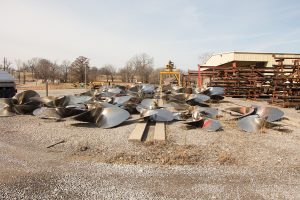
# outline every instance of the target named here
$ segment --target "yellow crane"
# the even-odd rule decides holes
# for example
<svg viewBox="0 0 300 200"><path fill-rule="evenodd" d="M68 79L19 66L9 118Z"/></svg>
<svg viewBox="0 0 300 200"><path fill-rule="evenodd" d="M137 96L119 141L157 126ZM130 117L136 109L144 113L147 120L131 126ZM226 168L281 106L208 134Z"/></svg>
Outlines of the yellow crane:
<svg viewBox="0 0 300 200"><path fill-rule="evenodd" d="M174 70L176 69L173 62L170 60L168 64L166 65L164 70L162 71L160 71L160 84L161 86L164 82L164 81L166 78L175 77L178 85L181 86L181 77L180 70Z"/></svg>

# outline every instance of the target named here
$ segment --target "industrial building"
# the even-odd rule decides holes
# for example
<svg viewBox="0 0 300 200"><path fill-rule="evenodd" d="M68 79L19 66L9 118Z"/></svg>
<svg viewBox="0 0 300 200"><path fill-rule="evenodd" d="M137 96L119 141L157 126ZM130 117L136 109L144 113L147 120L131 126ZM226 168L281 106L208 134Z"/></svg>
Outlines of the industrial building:
<svg viewBox="0 0 300 200"><path fill-rule="evenodd" d="M228 52L224 53L220 53L212 55L202 66L204 67L207 66L232 66L234 62L237 66L244 67L246 67L252 65L254 65L264 67L272 67L272 66L277 64L276 59L278 57L282 58L286 58L285 60L285 64L294 64L293 59L300 59L300 54L292 53L268 53L248 52Z"/></svg>
<svg viewBox="0 0 300 200"><path fill-rule="evenodd" d="M225 96L238 97L243 97L252 99L263 98L270 98L270 103L279 104L285 107L290 106L300 105L300 54L294 53L269 53L247 52L230 52L226 53L214 54L203 64L198 66L198 70L189 70L187 75L183 77L183 80L186 85L191 84L196 77L197 83L200 88L211 86L216 87L225 87Z"/></svg>

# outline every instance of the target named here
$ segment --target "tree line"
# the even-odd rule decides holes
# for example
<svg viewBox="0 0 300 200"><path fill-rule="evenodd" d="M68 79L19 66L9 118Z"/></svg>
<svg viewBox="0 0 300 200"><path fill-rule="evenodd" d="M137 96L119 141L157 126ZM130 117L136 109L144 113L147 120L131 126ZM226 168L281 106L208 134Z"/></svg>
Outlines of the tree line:
<svg viewBox="0 0 300 200"><path fill-rule="evenodd" d="M43 58L33 58L26 61L19 60L15 60L16 66L13 66L11 62L4 58L2 63L0 65L0 69L13 74L21 83L21 78L25 84L26 78L26 74L30 73L32 78L36 80L40 79L44 81L49 80L53 82L82 82L102 81L112 82L116 81L116 78L123 82L133 82L154 83L159 83L159 71L162 69L154 69L153 62L153 58L146 53L136 55L129 59L123 67L118 68L111 64L106 64L100 67L90 66L89 59L81 55L72 62L65 60L60 63Z"/></svg>

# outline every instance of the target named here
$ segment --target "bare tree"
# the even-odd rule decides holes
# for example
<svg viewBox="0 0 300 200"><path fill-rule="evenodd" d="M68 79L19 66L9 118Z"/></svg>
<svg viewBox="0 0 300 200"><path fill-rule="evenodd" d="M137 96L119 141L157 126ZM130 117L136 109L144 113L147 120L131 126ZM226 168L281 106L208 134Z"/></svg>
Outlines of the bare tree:
<svg viewBox="0 0 300 200"><path fill-rule="evenodd" d="M52 69L55 68L54 64L50 61L46 59L40 59L36 67L35 72L36 78L43 79L44 82L48 80L49 79L53 79L54 81L54 75L52 74L55 70Z"/></svg>
<svg viewBox="0 0 300 200"><path fill-rule="evenodd" d="M134 78L136 74L136 72L135 63L130 60L129 60L124 67L119 70L119 75L120 73L123 82L133 82Z"/></svg>
<svg viewBox="0 0 300 200"><path fill-rule="evenodd" d="M109 77L113 83L114 81L114 77L116 73L116 69L113 65L109 64L108 64L104 65L104 66L100 68L100 73L106 76L107 83L108 81L109 83Z"/></svg>
<svg viewBox="0 0 300 200"><path fill-rule="evenodd" d="M11 62L7 60L8 59L4 57L3 59L3 63L4 64L0 65L0 70L2 67L3 71L8 71L9 72L10 71L10 67L12 63Z"/></svg>
<svg viewBox="0 0 300 200"><path fill-rule="evenodd" d="M158 69L154 69L151 73L149 77L149 83L154 84L159 84L160 78L160 71L164 70L162 69L164 68L156 68Z"/></svg>
<svg viewBox="0 0 300 200"><path fill-rule="evenodd" d="M34 75L35 69L39 62L40 58L35 57L27 61L26 65L28 70L29 70L31 71L32 79L36 78L35 77Z"/></svg>
<svg viewBox="0 0 300 200"><path fill-rule="evenodd" d="M99 69L98 68L94 66L95 67L92 67L89 71L89 77L90 81L96 81L99 73Z"/></svg>
<svg viewBox="0 0 300 200"><path fill-rule="evenodd" d="M22 60L18 59L16 59L15 62L17 66L18 78L20 84L21 82L21 70L23 66L23 64Z"/></svg>
<svg viewBox="0 0 300 200"><path fill-rule="evenodd" d="M66 60L65 60L61 63L60 67L63 74L63 80L64 82L68 82L68 77L70 65L70 61Z"/></svg>
<svg viewBox="0 0 300 200"><path fill-rule="evenodd" d="M201 65L205 64L208 60L214 53L212 52L206 52L204 53L203 53L199 56L200 64Z"/></svg>
<svg viewBox="0 0 300 200"><path fill-rule="evenodd" d="M77 58L76 59L70 66L70 74L72 78L72 81L84 82L85 80L85 75L88 74L89 66L89 60L86 58L82 56L81 56Z"/></svg>
<svg viewBox="0 0 300 200"><path fill-rule="evenodd" d="M122 69L121 70L124 74L126 81L131 82L132 82L135 76L138 76L140 81L144 83L150 82L149 81L149 77L151 73L153 70L153 58L148 55L144 53L142 54L140 54L133 57L127 62L126 66Z"/></svg>

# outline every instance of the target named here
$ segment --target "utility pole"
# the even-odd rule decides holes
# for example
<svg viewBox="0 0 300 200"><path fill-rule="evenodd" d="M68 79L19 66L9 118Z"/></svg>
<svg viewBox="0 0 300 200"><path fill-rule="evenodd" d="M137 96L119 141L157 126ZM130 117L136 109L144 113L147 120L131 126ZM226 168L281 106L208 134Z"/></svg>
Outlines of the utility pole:
<svg viewBox="0 0 300 200"><path fill-rule="evenodd" d="M87 79L87 71L86 73L87 69L86 71L87 65L85 62L85 91L87 88L87 81L86 83Z"/></svg>

